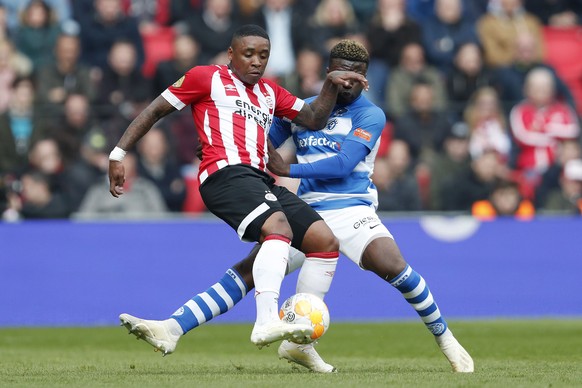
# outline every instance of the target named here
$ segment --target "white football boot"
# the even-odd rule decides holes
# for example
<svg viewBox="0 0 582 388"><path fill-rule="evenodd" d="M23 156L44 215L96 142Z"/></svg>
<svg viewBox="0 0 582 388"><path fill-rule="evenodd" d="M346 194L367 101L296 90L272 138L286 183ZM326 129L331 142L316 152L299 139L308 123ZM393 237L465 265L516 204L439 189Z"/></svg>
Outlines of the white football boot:
<svg viewBox="0 0 582 388"><path fill-rule="evenodd" d="M280 359L285 359L289 361L303 366L316 373L330 373L337 372L335 367L325 362L316 351L313 344L308 344L302 345L293 343L286 340L280 344L278 351L278 355Z"/></svg>
<svg viewBox="0 0 582 388"><path fill-rule="evenodd" d="M464 349L453 335L451 331L447 329L441 336L435 337L436 341L444 355L446 356L451 365L454 372L466 373L470 373L474 372L474 365L473 360L466 350Z"/></svg>
<svg viewBox="0 0 582 388"><path fill-rule="evenodd" d="M146 320L135 317L124 313L119 316L122 325L126 327L129 331L129 333L135 335L138 339L142 339L154 347L155 351L161 351L164 356L174 352L180 336L172 333L166 321Z"/></svg>
<svg viewBox="0 0 582 388"><path fill-rule="evenodd" d="M251 342L257 346L260 350L264 346L277 341L287 339L293 339L299 342L307 342L313 333L313 328L311 325L303 324L291 324L277 319L269 322L263 325L254 325L251 335Z"/></svg>

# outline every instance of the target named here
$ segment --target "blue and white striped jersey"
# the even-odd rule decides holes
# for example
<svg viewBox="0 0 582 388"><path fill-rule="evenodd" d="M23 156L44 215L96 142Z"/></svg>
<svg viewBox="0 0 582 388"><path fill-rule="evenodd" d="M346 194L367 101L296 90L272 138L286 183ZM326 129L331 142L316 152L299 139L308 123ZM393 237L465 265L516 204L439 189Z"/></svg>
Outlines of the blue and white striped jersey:
<svg viewBox="0 0 582 388"><path fill-rule="evenodd" d="M377 207L377 191L371 179L381 133L385 125L386 119L382 110L367 99L363 94L351 104L346 106L336 105L324 129L317 131L309 130L294 124L278 119L274 121L270 129L269 136L277 148L291 135L297 149L297 158L299 163L311 163L337 155L340 151L343 143L347 140L356 141L366 146L370 151L367 156L360 160L353 171L347 172L345 177L325 179L302 178L297 195L317 210L327 210L338 209L358 205L365 205ZM305 100L310 103L315 97Z"/></svg>

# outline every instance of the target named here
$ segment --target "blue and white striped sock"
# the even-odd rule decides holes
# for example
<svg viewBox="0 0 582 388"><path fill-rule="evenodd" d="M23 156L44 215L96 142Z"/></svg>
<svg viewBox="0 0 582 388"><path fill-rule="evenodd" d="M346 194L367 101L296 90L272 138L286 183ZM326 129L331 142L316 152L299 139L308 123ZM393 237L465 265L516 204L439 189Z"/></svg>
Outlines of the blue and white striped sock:
<svg viewBox="0 0 582 388"><path fill-rule="evenodd" d="M247 286L238 273L231 267L220 280L205 291L192 298L176 311L171 317L177 321L183 330L184 334L189 331L221 314L225 313L241 300L248 293Z"/></svg>
<svg viewBox="0 0 582 388"><path fill-rule="evenodd" d="M393 286L399 290L407 301L417 312L428 329L433 335L438 336L442 335L447 329L447 323L441 315L440 311L424 279L408 265L398 276L388 282Z"/></svg>

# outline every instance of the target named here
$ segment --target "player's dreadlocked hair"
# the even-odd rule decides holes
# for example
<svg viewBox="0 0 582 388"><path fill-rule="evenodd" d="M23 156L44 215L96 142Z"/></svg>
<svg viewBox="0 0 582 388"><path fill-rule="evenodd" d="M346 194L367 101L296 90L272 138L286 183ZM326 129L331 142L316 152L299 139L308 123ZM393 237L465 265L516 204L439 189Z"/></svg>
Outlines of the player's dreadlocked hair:
<svg viewBox="0 0 582 388"><path fill-rule="evenodd" d="M251 24L247 24L240 27L233 33L232 41L233 41L239 38L251 36L256 36L264 38L270 41L269 37L266 31L260 26Z"/></svg>
<svg viewBox="0 0 582 388"><path fill-rule="evenodd" d="M330 60L335 58L340 59L356 62L362 62L368 64L369 62L369 55L365 47L360 43L356 41L352 40L343 40L338 43L331 49L330 56Z"/></svg>

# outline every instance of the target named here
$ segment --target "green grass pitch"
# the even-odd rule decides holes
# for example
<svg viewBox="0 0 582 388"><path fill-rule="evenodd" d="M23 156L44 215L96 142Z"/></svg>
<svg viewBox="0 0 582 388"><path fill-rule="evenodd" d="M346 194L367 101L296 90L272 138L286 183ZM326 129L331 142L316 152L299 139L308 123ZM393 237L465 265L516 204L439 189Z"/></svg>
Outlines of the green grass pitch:
<svg viewBox="0 0 582 388"><path fill-rule="evenodd" d="M339 373L330 375L317 375L278 359L276 354L277 344L258 351L249 341L251 324L209 324L195 330L182 339L175 354L163 357L143 341L137 341L121 327L59 328L0 328L0 387L55 386L90 387L94 386L127 387L381 387L582 387L582 320L535 320L452 321L451 326L457 337L475 359L475 374L454 374L429 333L420 322L354 323L334 323L317 348L323 357L338 368Z"/></svg>

